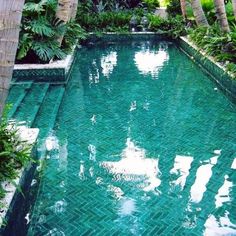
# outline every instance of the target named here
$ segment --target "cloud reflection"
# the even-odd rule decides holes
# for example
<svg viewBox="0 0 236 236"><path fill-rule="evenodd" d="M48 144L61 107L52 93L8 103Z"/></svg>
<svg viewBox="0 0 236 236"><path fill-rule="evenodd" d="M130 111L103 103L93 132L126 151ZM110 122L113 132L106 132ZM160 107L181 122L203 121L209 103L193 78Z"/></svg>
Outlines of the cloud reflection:
<svg viewBox="0 0 236 236"><path fill-rule="evenodd" d="M113 71L114 68L117 64L117 52L110 52L108 55L104 56L101 57L101 62L102 72L105 77L109 77L109 76Z"/></svg>
<svg viewBox="0 0 236 236"><path fill-rule="evenodd" d="M114 162L107 161L102 163L102 166L109 170L112 173L118 175L122 175L122 178L128 181L132 180L132 181L142 178L140 177L145 177L146 179L145 185L142 186L143 190L146 191L156 190L156 188L162 183L158 176L160 172L158 168L158 160L149 158L146 157L145 149L135 146L134 142L128 137L126 144L126 148L121 153L122 158L120 161Z"/></svg>
<svg viewBox="0 0 236 236"><path fill-rule="evenodd" d="M151 74L153 78L154 77L157 77L159 71L163 66L164 62L166 62L169 58L169 54L168 56L167 52L162 49L158 50L160 51L155 52L148 50L143 50L136 53L135 56L134 60L136 65L141 73L145 75Z"/></svg>

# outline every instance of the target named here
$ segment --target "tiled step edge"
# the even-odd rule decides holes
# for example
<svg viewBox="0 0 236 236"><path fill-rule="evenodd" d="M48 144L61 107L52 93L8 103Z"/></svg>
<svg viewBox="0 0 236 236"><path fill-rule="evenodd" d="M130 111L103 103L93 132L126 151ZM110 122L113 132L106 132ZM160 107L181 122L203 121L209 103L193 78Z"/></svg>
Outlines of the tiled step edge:
<svg viewBox="0 0 236 236"><path fill-rule="evenodd" d="M27 177L27 173L31 167L32 163L28 163L30 164L24 169L19 170L19 173L17 178L13 181L16 184L12 184L11 182L6 181L2 183L3 188L7 191L6 195L0 202L3 207L2 209L1 207L0 218L0 234L1 234L5 227L8 220L9 216L13 210L15 204L14 204L17 198L17 194L22 194L18 191L16 186L19 186L20 189L22 189L25 183ZM31 156L35 155L34 150L34 144L36 143L39 132L39 129L35 128L29 128L24 126L21 126L17 127L21 140L26 142L26 145L32 145L32 149L30 150Z"/></svg>
<svg viewBox="0 0 236 236"><path fill-rule="evenodd" d="M218 85L223 91L226 95L228 95L231 99L235 101L236 99L236 78L230 73L226 71L225 67L222 66L222 65L215 61L213 57L208 56L205 52L200 49L186 38L187 37L180 37L179 41L178 39L178 44L181 49L192 59L200 66L202 67L204 71L208 73L211 77Z"/></svg>
<svg viewBox="0 0 236 236"><path fill-rule="evenodd" d="M54 128L56 120L63 98L65 92L65 88L63 87L58 95L57 99L55 103L53 111L51 115L50 121L48 127L48 131L46 132L50 133L50 131ZM46 157L47 153L45 142L46 141L42 142L44 143L38 144L37 148L37 152L38 154L39 160L43 160Z"/></svg>
<svg viewBox="0 0 236 236"><path fill-rule="evenodd" d="M30 128L31 127L35 120L40 109L41 105L42 105L45 98L48 90L49 88L49 84L45 84L44 89L43 87L42 94L44 96L40 96L40 100L39 98L38 103L39 104L35 105L34 114L33 118L34 117L29 123Z"/></svg>
<svg viewBox="0 0 236 236"><path fill-rule="evenodd" d="M32 82L29 82L25 88L25 90L28 90L28 91L27 91L24 93L20 95L19 96L13 106L10 110L8 114L7 113L7 118L10 119L13 117L21 103L23 101L30 88L32 86ZM14 85L13 83L12 85Z"/></svg>
<svg viewBox="0 0 236 236"><path fill-rule="evenodd" d="M36 102L31 111L30 112L32 115L32 119L26 122L26 125L29 127L31 127L34 122L34 121L45 98L47 92L49 88L49 84L45 84L41 92L41 96L39 98ZM16 111L14 118L18 119L17 118L18 114L19 115ZM20 106L17 107L20 109ZM19 122L21 122L20 120ZM25 124L25 121L24 122Z"/></svg>
<svg viewBox="0 0 236 236"><path fill-rule="evenodd" d="M71 54L69 55L63 60L54 61L50 63L46 64L15 64L13 73L13 77L15 81L25 81L34 79L34 81L41 82L49 82L53 84L63 84L67 83L68 75L74 59L76 53L77 47L74 47L74 48Z"/></svg>

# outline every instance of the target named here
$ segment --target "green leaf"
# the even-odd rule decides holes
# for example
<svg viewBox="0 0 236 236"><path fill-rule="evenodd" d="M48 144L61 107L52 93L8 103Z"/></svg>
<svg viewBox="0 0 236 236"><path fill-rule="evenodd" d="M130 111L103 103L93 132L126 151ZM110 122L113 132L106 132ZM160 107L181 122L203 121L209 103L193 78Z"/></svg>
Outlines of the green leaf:
<svg viewBox="0 0 236 236"><path fill-rule="evenodd" d="M33 32L42 36L45 36L52 37L55 33L52 27L49 23L44 17L40 17L39 19L35 20L33 20L30 24L31 29Z"/></svg>

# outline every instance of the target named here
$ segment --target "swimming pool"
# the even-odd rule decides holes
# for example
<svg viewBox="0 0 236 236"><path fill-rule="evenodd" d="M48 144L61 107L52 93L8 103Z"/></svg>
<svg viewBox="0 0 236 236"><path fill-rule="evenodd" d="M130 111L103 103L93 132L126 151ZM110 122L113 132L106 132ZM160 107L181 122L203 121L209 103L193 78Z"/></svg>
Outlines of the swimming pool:
<svg viewBox="0 0 236 236"><path fill-rule="evenodd" d="M92 45L80 49L74 64L57 117L55 128L48 134L44 131L44 126L38 122L33 125L41 128L40 142L46 145L46 164L42 171L36 200L29 214L30 221L28 235L236 235L236 134L236 107L216 86L173 42L149 40ZM41 120L39 112L37 120ZM46 116L43 120L47 122Z"/></svg>

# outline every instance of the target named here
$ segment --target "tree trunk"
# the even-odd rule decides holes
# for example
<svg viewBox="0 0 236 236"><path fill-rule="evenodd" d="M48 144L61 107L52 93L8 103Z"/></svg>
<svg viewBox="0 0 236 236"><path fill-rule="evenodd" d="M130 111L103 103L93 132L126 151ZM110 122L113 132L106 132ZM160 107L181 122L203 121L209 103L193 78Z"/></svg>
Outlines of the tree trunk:
<svg viewBox="0 0 236 236"><path fill-rule="evenodd" d="M236 0L232 0L233 11L234 13L235 21L236 19Z"/></svg>
<svg viewBox="0 0 236 236"><path fill-rule="evenodd" d="M76 17L78 5L78 0L72 0L71 14L71 18L73 21Z"/></svg>
<svg viewBox="0 0 236 236"><path fill-rule="evenodd" d="M186 4L185 0L180 0L181 10L183 18L186 19Z"/></svg>
<svg viewBox="0 0 236 236"><path fill-rule="evenodd" d="M13 70L14 64L18 43L19 37L20 25L22 14L24 4L24 0L1 0L0 9L0 118L2 115L3 109L8 93Z"/></svg>
<svg viewBox="0 0 236 236"><path fill-rule="evenodd" d="M198 26L206 26L208 27L209 25L203 10L201 4L200 0L191 0L191 3L195 20Z"/></svg>
<svg viewBox="0 0 236 236"><path fill-rule="evenodd" d="M227 18L225 9L224 0L214 0L215 9L216 11L216 15L220 25L221 30L224 32L230 32L230 30Z"/></svg>
<svg viewBox="0 0 236 236"><path fill-rule="evenodd" d="M74 0L58 0L58 3L56 13L56 18L57 18L63 22L65 24L71 19L72 9L72 7ZM64 37L64 35L61 35L58 39L59 44L61 45L62 41Z"/></svg>

